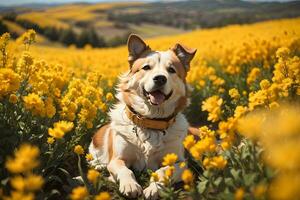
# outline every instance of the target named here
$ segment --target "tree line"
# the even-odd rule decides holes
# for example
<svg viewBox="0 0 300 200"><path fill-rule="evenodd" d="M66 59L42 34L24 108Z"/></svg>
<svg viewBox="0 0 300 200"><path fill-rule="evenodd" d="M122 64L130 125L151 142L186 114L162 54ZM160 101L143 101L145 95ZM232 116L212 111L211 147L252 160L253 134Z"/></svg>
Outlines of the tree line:
<svg viewBox="0 0 300 200"><path fill-rule="evenodd" d="M106 47L112 47L120 45L125 44L127 39L128 34L118 37L113 38L107 41L105 41L104 37L97 33L95 29L91 27L84 29L79 33L77 33L71 28L58 28L50 26L43 27L37 24L27 20L22 19L18 19L16 14L10 13L3 16L3 19L16 23L26 29L34 29L38 33L44 36L51 41L58 42L63 44L67 46L71 45L75 45L76 47L81 48L86 45L90 45L93 47L99 47L97 48ZM1 20L0 23L0 32L9 32L8 28L5 25Z"/></svg>

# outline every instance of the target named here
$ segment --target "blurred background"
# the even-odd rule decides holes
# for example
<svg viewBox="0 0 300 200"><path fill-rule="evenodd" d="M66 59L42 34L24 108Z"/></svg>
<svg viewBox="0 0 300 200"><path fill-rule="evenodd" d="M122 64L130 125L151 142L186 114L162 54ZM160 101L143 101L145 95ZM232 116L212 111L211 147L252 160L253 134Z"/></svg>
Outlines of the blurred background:
<svg viewBox="0 0 300 200"><path fill-rule="evenodd" d="M229 0L209 0L187 1L151 1L147 0L135 1L112 1L90 0L15 0L5 1L1 0L0 5L0 34L6 32L10 32L13 38L17 38L28 29L32 29L36 30L38 34L38 38L37 42L42 45L61 47L73 45L79 48L89 45L93 47L112 47L121 45L126 43L127 37L132 32L136 33L145 38L167 35L172 35L187 32L195 29L221 27L231 24L245 24L272 19L285 18L290 18L300 16L300 1L251 1Z"/></svg>

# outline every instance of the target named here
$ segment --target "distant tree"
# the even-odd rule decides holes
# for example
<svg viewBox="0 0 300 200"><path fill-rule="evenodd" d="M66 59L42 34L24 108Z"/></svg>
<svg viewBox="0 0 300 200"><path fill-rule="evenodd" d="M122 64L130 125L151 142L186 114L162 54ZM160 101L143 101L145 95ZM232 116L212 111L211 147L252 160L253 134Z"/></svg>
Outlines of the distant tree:
<svg viewBox="0 0 300 200"><path fill-rule="evenodd" d="M59 39L60 33L63 31L61 30L60 30L54 27L46 27L44 30L44 36L45 36L52 41L56 41Z"/></svg>
<svg viewBox="0 0 300 200"><path fill-rule="evenodd" d="M10 13L4 14L2 18L9 21L15 21L17 16L17 14L13 12L8 12Z"/></svg>
<svg viewBox="0 0 300 200"><path fill-rule="evenodd" d="M4 21L0 20L0 35L1 35L6 32L10 32L9 31L7 27L3 22Z"/></svg>
<svg viewBox="0 0 300 200"><path fill-rule="evenodd" d="M61 33L59 38L59 42L60 42L66 45L76 44L77 42L76 35L74 31L70 28L68 29L64 29Z"/></svg>
<svg viewBox="0 0 300 200"><path fill-rule="evenodd" d="M112 47L114 47L126 44L128 36L131 34L129 32L127 33L122 36L117 36L111 39L107 42L107 46Z"/></svg>
<svg viewBox="0 0 300 200"><path fill-rule="evenodd" d="M85 31L84 29L78 37L77 42L77 46L79 47L83 47L87 44L89 44L94 47L105 47L106 45L104 38L96 33L96 31L92 28L86 30Z"/></svg>
<svg viewBox="0 0 300 200"><path fill-rule="evenodd" d="M41 34L43 34L44 30L40 25L39 27L39 25L27 20L21 19L16 19L16 23L17 23L23 27L23 28L28 29L33 29L37 32Z"/></svg>

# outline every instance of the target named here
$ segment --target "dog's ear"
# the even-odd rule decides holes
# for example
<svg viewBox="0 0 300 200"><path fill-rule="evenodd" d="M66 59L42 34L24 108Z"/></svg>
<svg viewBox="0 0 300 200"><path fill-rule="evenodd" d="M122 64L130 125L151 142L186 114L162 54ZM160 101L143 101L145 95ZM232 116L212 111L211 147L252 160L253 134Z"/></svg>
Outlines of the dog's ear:
<svg viewBox="0 0 300 200"><path fill-rule="evenodd" d="M172 49L173 51L177 56L188 72L190 64L191 61L194 57L196 53L197 49L193 49L189 48L177 43Z"/></svg>
<svg viewBox="0 0 300 200"><path fill-rule="evenodd" d="M131 67L133 63L137 58L139 58L144 51L149 50L150 50L149 46L147 46L145 42L137 35L133 34L131 34L128 38L127 44L128 48L129 54L128 60L130 64Z"/></svg>

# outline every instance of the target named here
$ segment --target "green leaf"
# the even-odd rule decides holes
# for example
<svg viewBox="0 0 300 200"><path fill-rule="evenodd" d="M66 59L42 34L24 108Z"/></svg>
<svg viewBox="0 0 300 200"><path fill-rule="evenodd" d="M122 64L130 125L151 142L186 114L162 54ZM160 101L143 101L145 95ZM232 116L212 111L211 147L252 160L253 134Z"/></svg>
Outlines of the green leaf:
<svg viewBox="0 0 300 200"><path fill-rule="evenodd" d="M230 171L231 174L235 180L236 180L240 179L241 175L240 177L241 171L239 169L235 169L233 167Z"/></svg>
<svg viewBox="0 0 300 200"><path fill-rule="evenodd" d="M254 182L258 175L256 173L253 173L249 174L244 175L243 179L244 177L244 182L246 186L249 186L254 185Z"/></svg>
<svg viewBox="0 0 300 200"><path fill-rule="evenodd" d="M214 185L218 187L222 181L224 179L222 177L218 177L214 182Z"/></svg>
<svg viewBox="0 0 300 200"><path fill-rule="evenodd" d="M205 193L203 192L207 189L206 188L208 182L206 179L205 181L199 182L198 186L197 187L198 191L200 194Z"/></svg>
<svg viewBox="0 0 300 200"><path fill-rule="evenodd" d="M232 186L230 187L235 187L234 182L232 178L225 178L225 185Z"/></svg>

